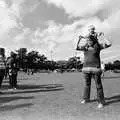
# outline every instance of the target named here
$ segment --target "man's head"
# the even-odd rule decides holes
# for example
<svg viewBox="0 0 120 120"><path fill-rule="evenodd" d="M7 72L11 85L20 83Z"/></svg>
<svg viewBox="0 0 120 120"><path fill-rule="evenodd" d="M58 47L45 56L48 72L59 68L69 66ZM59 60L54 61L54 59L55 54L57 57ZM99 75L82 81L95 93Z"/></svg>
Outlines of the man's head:
<svg viewBox="0 0 120 120"><path fill-rule="evenodd" d="M94 25L90 25L89 27L88 25L88 30L90 33L94 33L95 31L95 26Z"/></svg>

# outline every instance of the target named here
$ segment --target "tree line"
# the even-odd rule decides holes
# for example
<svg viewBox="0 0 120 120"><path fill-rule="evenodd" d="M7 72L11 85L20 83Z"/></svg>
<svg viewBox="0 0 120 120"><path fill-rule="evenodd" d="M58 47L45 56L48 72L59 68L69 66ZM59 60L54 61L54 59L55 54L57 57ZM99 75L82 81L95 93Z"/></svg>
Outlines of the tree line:
<svg viewBox="0 0 120 120"><path fill-rule="evenodd" d="M42 70L49 70L53 71L57 69L63 70L74 69L72 68L77 69L81 69L82 67L82 61L81 63L80 58L75 56L71 57L67 60L60 60L58 61L50 60L43 54L41 54L37 51L33 51L35 50L28 52L26 48L21 48L19 49L14 52L13 52L16 56L18 67L21 71L21 69L25 71L29 70L27 69Z"/></svg>
<svg viewBox="0 0 120 120"><path fill-rule="evenodd" d="M105 69L108 70L120 70L120 60L116 60L113 62L109 62L106 64L105 65Z"/></svg>
<svg viewBox="0 0 120 120"><path fill-rule="evenodd" d="M16 56L18 62L17 65L18 63L18 68L21 70L27 71L29 69L33 69L37 71L40 70L50 70L52 71L57 70L66 71L64 70L69 71L74 70L81 71L83 64L81 61L80 57L73 56L73 57L68 58L68 60L58 60L60 61L49 60L44 54L40 54L38 51L34 51L34 50L29 52L28 53L27 48L21 48L17 50L14 53ZM108 70L120 69L120 62L119 60L115 60L112 64L111 62L105 64L105 69Z"/></svg>

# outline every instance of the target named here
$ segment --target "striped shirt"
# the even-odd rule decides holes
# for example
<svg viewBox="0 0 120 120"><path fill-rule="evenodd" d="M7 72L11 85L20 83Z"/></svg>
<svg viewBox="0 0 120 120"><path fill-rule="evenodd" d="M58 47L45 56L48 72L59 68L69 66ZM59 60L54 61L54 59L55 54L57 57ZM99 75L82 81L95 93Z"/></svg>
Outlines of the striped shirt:
<svg viewBox="0 0 120 120"><path fill-rule="evenodd" d="M6 68L4 59L0 57L0 69L5 69Z"/></svg>

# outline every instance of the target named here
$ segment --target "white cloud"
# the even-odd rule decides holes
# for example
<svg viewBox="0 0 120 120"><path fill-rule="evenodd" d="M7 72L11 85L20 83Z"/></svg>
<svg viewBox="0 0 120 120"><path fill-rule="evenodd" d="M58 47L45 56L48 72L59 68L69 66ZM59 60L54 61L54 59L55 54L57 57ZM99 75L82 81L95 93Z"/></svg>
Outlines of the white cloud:
<svg viewBox="0 0 120 120"><path fill-rule="evenodd" d="M111 19L111 18L106 19L103 21L102 21L97 17L93 17L93 18L78 20L74 21L74 23L65 25L58 24L53 21L48 21L47 23L48 27L46 29L42 30L38 27L39 28L34 31L33 31L29 29L25 29L23 32L23 33L16 37L17 38L17 42L19 41L21 42L19 42L21 46L25 46L29 48L32 46L32 48L35 48L40 51L44 53L44 52L49 54L50 51L54 51L57 52L53 54L57 55L53 57L58 58L65 58L65 56L68 57L74 54L77 40L78 40L78 35L82 33L86 33L87 27L89 24L90 23L94 23L96 26L98 31L102 31L107 32L105 33L112 36L110 37L113 37L110 30L111 30L111 27L114 23L113 21L113 24L108 22L112 20ZM108 54L107 50L106 53L107 54ZM116 48L117 47L113 48L116 49ZM61 53L61 56L58 56L60 55ZM113 51L112 49L111 51ZM58 55L56 54L58 53Z"/></svg>
<svg viewBox="0 0 120 120"><path fill-rule="evenodd" d="M0 4L0 24L1 30L0 28L0 33L2 33L9 29L10 28L12 28L12 26L16 26L16 22L10 17L9 10L4 2L5 1L1 1L2 4Z"/></svg>
<svg viewBox="0 0 120 120"><path fill-rule="evenodd" d="M22 17L26 14L27 14L28 11L31 12L37 7L37 2L36 0L35 4L31 4L28 6L28 4L24 3L27 1L25 0L13 0L9 1L9 6L8 3L4 0L0 0L0 41L1 47L5 47L7 52L8 51L18 48L17 47L24 45L22 46L27 46L25 42L26 42L25 39L26 37L28 41L28 36L29 32L27 31L30 31L29 28L24 28L24 27L21 21L22 21ZM33 3L33 1L31 2ZM25 8L27 9L24 9Z"/></svg>
<svg viewBox="0 0 120 120"><path fill-rule="evenodd" d="M60 24L58 24L53 21L48 21L46 24L49 26L46 29L42 30L38 27L39 28L35 30L31 30L28 28L23 28L23 31L19 34L13 39L15 44L17 44L16 48L17 47L27 47L29 49L33 48L34 49L38 50L42 53L44 53L48 56L50 57L50 51L55 51L56 53L54 53L56 56L53 56L57 58L58 58L60 52L61 55L63 51L65 54L65 55L59 57L60 58L62 58L66 56L66 55L67 53L67 58L69 56L71 51L73 51L74 47L73 42L74 44L74 32L77 26L76 23L69 25L64 26ZM63 50L67 49L66 50L66 51ZM67 52L68 50L69 54ZM58 57L57 54L58 52Z"/></svg>
<svg viewBox="0 0 120 120"><path fill-rule="evenodd" d="M87 32L87 27L89 24L93 24L96 26L96 30L105 32L106 36L110 38L113 42L113 47L107 50L111 51L113 52L109 53L106 49L104 56L116 53L112 51L119 51L119 47L114 47L120 43L119 39L120 35L119 36L120 27L119 23L120 19L120 1L118 0L113 0L115 1L109 0L77 0L46 0L49 4L53 4L60 8L64 9L67 14L71 17L73 18L77 18L77 20L73 19L73 23L64 25L56 23L54 20L48 20L48 22L46 22L47 28L43 30L41 30L38 24L38 28L36 30L32 30L29 28L25 28L23 24L21 22L24 16L25 15L29 12L33 12L36 7L38 7L38 0L34 1L35 0L31 0L30 4L28 6L27 1L28 0L12 0L11 7L7 5L4 0L0 0L0 28L1 26L0 33L0 43L4 45L8 48L10 49L11 48L15 49L18 47L26 47L29 49L33 48L38 50L44 53L49 54L50 51L54 51L54 57L63 59L72 55L73 55L77 40L78 40L78 35L81 34L86 34ZM14 30L15 31L14 35L12 35Z"/></svg>
<svg viewBox="0 0 120 120"><path fill-rule="evenodd" d="M11 29L19 27L19 22L18 24L17 19L19 19L20 18L19 13L20 15L19 7L18 9L17 2L15 1L13 1L12 6L11 4L10 8L4 0L1 0L0 3L0 29L1 27L0 32L0 40L4 38L4 36L10 36L8 34ZM18 5L20 2L19 0Z"/></svg>
<svg viewBox="0 0 120 120"><path fill-rule="evenodd" d="M82 1L84 0L46 0L46 2L53 4L60 8L63 8L66 12L67 13L71 16L76 17L87 17L95 15L96 13L103 10L110 11L110 12L120 7L120 1L118 0L113 0L115 1L111 0L88 0L90 1L86 0Z"/></svg>

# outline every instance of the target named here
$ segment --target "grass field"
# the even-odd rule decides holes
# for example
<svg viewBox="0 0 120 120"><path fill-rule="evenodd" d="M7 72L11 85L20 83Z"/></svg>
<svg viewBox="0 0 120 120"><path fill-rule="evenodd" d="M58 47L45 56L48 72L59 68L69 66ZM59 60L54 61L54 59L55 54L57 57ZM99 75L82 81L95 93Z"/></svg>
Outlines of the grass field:
<svg viewBox="0 0 120 120"><path fill-rule="evenodd" d="M21 72L18 76L18 84L19 86L17 90L12 91L8 91L8 80L4 80L2 89L4 93L4 94L0 95L0 120L120 120L120 73L116 73L106 72L105 75L104 80L102 80L103 84L106 101L106 103L105 107L101 109L97 109L96 94L96 89L94 81L92 81L91 98L92 101L89 103L84 105L80 104L80 100L82 97L84 84L84 80L82 74L83 73L62 73L64 74L56 73L37 73L33 75L27 75Z"/></svg>

